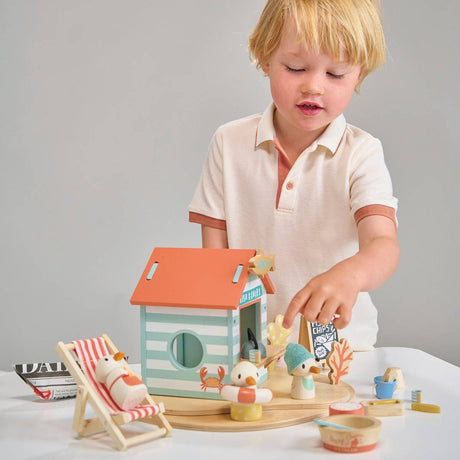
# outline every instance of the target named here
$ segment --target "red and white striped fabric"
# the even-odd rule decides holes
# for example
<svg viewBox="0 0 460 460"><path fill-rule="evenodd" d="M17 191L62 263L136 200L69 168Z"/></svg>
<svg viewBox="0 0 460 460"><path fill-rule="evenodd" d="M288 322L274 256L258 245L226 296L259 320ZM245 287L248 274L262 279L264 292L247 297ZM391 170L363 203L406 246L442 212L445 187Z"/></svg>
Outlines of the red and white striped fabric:
<svg viewBox="0 0 460 460"><path fill-rule="evenodd" d="M158 405L148 405L138 406L130 411L125 411L118 406L112 398L106 386L98 381L95 374L95 366L99 359L109 354L104 339L100 337L97 338L75 341L73 343L75 347L75 353L78 358L80 366L83 372L86 376L105 404L110 413L115 414L122 412L130 415L130 422L151 415L159 413L160 409Z"/></svg>

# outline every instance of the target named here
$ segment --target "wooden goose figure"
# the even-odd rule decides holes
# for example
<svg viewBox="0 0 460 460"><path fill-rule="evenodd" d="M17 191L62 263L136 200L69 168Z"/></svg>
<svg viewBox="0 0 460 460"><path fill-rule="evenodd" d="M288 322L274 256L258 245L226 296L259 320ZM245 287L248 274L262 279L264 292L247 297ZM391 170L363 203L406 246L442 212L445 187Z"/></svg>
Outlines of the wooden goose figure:
<svg viewBox="0 0 460 460"><path fill-rule="evenodd" d="M220 394L223 399L230 401L231 419L239 421L251 421L260 419L262 416L262 403L266 403L272 400L273 394L271 390L267 388L257 388L257 384L260 378L259 370L255 365L248 361L240 361L233 369L229 377L234 385L224 385L220 391Z"/></svg>
<svg viewBox="0 0 460 460"><path fill-rule="evenodd" d="M124 368L124 352L118 352L114 355L109 355L105 356L98 361L95 368L96 378L105 385L116 404L123 410L129 410L140 404L147 395L147 388L137 376L129 374Z"/></svg>
<svg viewBox="0 0 460 460"><path fill-rule="evenodd" d="M289 343L284 357L287 365L287 372L294 377L293 378L291 389L291 397L294 399L311 399L315 397L315 388L312 373L320 373L320 369L315 365L316 363L314 355L307 351L302 345L298 344Z"/></svg>

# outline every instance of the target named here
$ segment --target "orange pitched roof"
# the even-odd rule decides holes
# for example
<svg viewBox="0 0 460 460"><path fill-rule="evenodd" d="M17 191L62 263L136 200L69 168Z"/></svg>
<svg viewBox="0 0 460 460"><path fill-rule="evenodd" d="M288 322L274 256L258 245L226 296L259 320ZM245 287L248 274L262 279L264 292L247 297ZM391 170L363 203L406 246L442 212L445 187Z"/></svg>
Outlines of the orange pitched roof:
<svg viewBox="0 0 460 460"><path fill-rule="evenodd" d="M168 248L155 248L140 279L131 299L132 305L188 307L224 309L237 309L246 283L249 275L248 271L249 259L256 254L256 250L238 249ZM240 274L236 281L235 275L239 270Z"/></svg>

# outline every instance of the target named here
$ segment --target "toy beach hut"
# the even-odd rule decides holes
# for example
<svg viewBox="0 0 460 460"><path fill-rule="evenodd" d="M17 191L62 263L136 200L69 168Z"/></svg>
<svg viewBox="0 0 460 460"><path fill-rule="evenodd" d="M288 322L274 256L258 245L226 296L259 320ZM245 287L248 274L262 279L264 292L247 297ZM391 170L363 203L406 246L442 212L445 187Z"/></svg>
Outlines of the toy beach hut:
<svg viewBox="0 0 460 460"><path fill-rule="evenodd" d="M231 383L229 375L234 365L239 361L241 348L247 340L249 327L261 344L267 345L267 295L275 292L267 272L268 266L274 270L273 259L262 257L255 250L231 249L159 248L154 249L131 299L131 304L141 306L141 354L142 376L150 394L199 398L219 399L219 388L226 383ZM256 269L265 265L266 269L261 271ZM265 374L261 381L267 379Z"/></svg>

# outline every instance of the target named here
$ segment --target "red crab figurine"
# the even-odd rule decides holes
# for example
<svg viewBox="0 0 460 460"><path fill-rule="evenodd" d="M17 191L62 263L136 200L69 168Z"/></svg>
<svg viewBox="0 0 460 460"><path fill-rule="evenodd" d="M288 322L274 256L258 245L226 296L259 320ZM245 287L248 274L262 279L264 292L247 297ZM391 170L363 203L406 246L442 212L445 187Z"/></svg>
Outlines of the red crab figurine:
<svg viewBox="0 0 460 460"><path fill-rule="evenodd" d="M211 377L205 378L208 372L207 367L202 367L200 370L201 388L205 393L208 388L216 388L220 391L223 386L222 381L225 376L225 369L220 365L217 370L219 378L215 377Z"/></svg>

